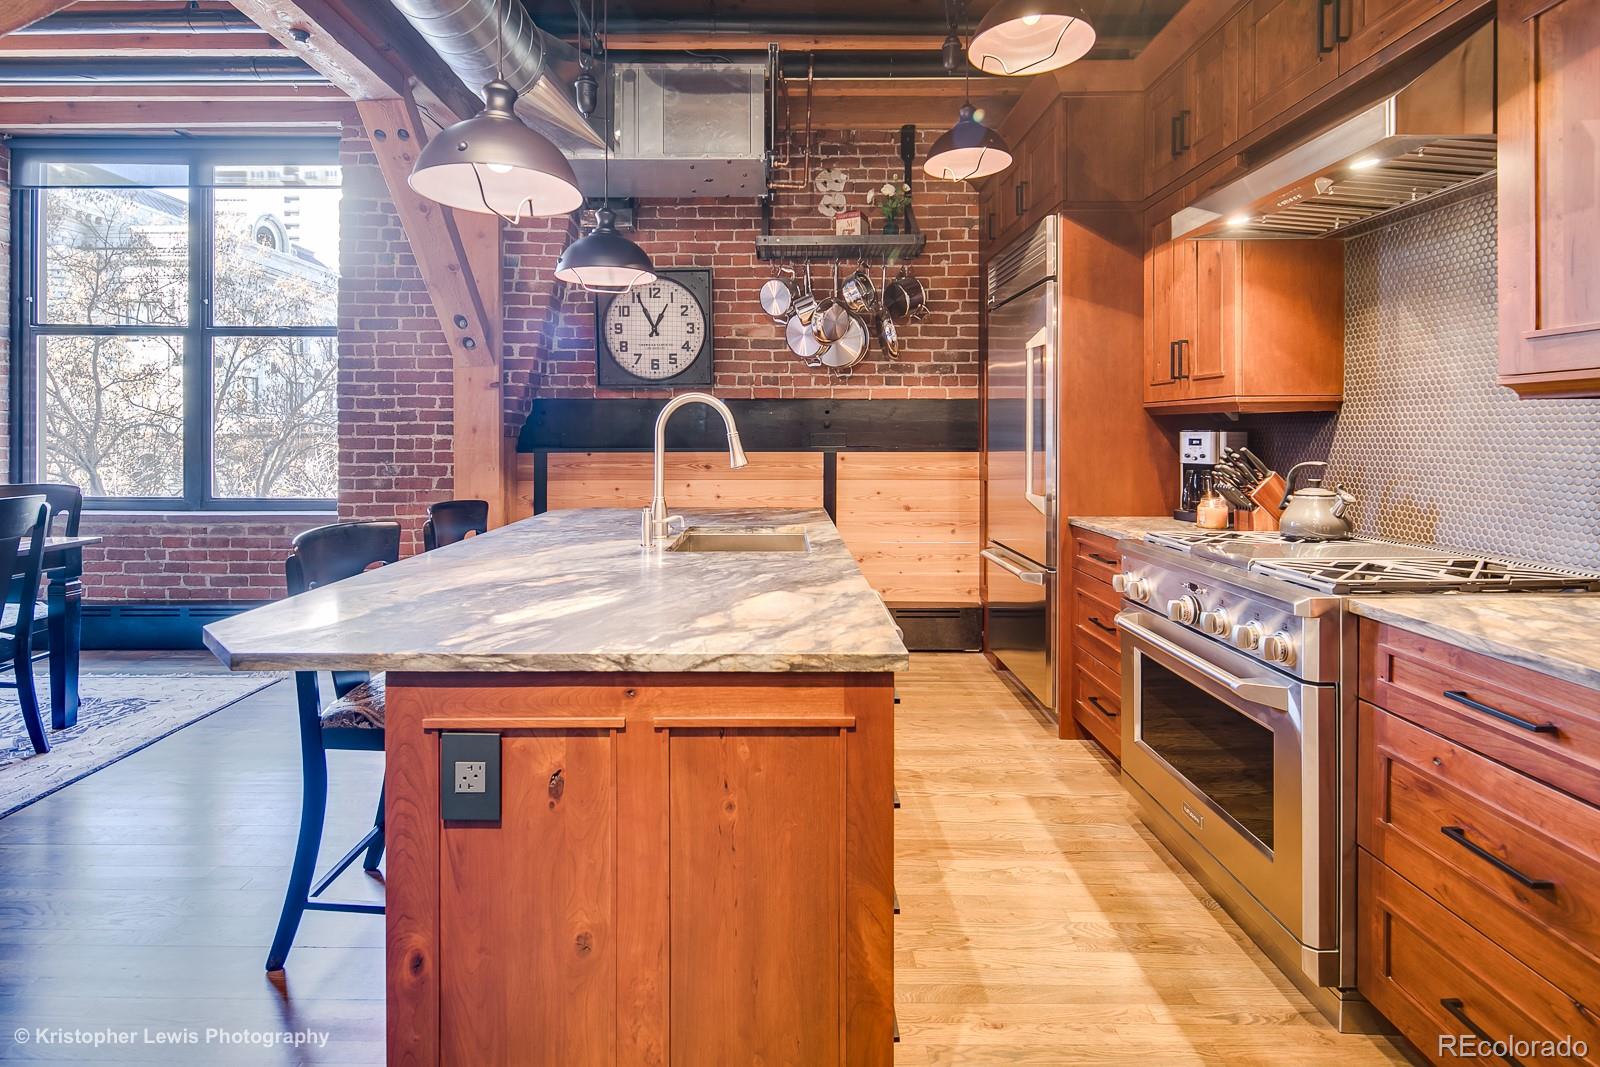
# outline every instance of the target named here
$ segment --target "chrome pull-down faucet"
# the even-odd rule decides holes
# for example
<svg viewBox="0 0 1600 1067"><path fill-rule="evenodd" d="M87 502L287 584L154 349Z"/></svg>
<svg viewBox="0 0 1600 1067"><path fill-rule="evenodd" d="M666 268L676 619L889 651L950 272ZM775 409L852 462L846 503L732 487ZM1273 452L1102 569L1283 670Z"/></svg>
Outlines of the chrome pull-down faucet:
<svg viewBox="0 0 1600 1067"><path fill-rule="evenodd" d="M682 522L682 517L669 515L664 496L665 426L674 412L691 403L704 404L719 413L726 427L731 469L740 469L748 464L732 412L721 400L707 393L694 392L677 395L663 407L655 423L653 454L653 495L650 505L641 511L641 544L648 549L672 537L671 526L674 520Z"/></svg>

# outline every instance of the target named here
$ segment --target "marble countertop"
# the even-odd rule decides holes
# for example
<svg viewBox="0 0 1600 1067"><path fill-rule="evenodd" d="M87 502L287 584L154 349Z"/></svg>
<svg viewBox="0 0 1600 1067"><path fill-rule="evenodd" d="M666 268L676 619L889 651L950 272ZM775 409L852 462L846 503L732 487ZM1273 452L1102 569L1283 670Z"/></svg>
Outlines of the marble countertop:
<svg viewBox="0 0 1600 1067"><path fill-rule="evenodd" d="M1069 524L1119 540L1140 539L1148 532L1191 532L1197 529L1193 523L1173 519L1169 516L1106 517L1093 516L1089 517L1072 517Z"/></svg>
<svg viewBox="0 0 1600 1067"><path fill-rule="evenodd" d="M1600 687L1600 594L1558 594L1509 593L1355 597L1346 603L1357 614L1586 686Z"/></svg>
<svg viewBox="0 0 1600 1067"><path fill-rule="evenodd" d="M551 512L206 626L205 644L233 670L339 669L376 671L875 672L905 669L910 659L886 608L864 577L827 515L819 510L683 511L690 526L803 526L810 546L806 553L669 552L639 547L640 514L637 509L583 509Z"/></svg>

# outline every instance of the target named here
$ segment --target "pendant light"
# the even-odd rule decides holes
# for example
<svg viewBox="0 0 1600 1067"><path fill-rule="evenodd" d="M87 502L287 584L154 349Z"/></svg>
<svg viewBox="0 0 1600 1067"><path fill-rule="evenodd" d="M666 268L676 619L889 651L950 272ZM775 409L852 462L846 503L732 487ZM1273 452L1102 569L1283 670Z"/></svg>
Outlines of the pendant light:
<svg viewBox="0 0 1600 1067"><path fill-rule="evenodd" d="M1001 0L983 17L969 43L968 54L974 65L983 73L1007 76L1031 75L1063 67L1083 57L1095 43L1096 33L1082 9L1068 0Z"/></svg>
<svg viewBox="0 0 1600 1067"><path fill-rule="evenodd" d="M485 108L476 115L440 130L420 152L407 182L421 196L453 209L495 215L514 224L529 216L552 216L570 213L581 205L583 200L572 166L555 144L526 125L514 112L518 92L500 77L501 56L497 54L496 77L484 86ZM498 9L496 5L497 53L500 49Z"/></svg>
<svg viewBox="0 0 1600 1067"><path fill-rule="evenodd" d="M924 172L937 179L952 181L975 180L1004 171L1013 163L1012 153L1001 135L981 123L970 100L970 64L962 62L965 101L960 109L957 123L934 143L924 164ZM951 32L944 43L941 53L946 72L953 75L956 64L962 61L960 42L956 34L957 16L952 8L946 7Z"/></svg>
<svg viewBox="0 0 1600 1067"><path fill-rule="evenodd" d="M560 281L577 284L591 292L616 294L655 280L657 276L652 262L644 250L616 230L614 213L609 209L609 151L613 130L612 109L613 93L608 92L603 167L603 200L596 214L596 224L591 232L569 246L558 260L555 276ZM602 72L609 84L609 53L603 42L609 19L609 0L602 13L602 31L590 46L603 55L605 65ZM581 109L585 100L580 92L579 105ZM593 22L591 1L590 27Z"/></svg>

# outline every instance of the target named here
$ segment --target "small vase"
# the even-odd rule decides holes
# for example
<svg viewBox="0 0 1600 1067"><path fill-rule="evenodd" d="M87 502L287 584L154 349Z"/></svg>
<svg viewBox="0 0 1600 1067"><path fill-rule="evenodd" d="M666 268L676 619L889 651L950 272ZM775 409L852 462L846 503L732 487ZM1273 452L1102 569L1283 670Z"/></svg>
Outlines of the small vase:
<svg viewBox="0 0 1600 1067"><path fill-rule="evenodd" d="M897 235L899 232L899 216L890 216L885 218L882 230L882 235Z"/></svg>

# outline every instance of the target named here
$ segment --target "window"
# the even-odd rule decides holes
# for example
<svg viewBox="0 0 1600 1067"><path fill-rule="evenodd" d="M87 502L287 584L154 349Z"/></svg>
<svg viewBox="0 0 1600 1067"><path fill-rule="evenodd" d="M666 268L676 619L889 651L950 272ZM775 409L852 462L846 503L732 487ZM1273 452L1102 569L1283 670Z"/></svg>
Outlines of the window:
<svg viewBox="0 0 1600 1067"><path fill-rule="evenodd" d="M336 359L340 180L336 142L328 140L210 141L199 147L156 141L12 141L17 292L13 353L13 478L81 484L91 507L215 509L330 508L337 493Z"/></svg>

